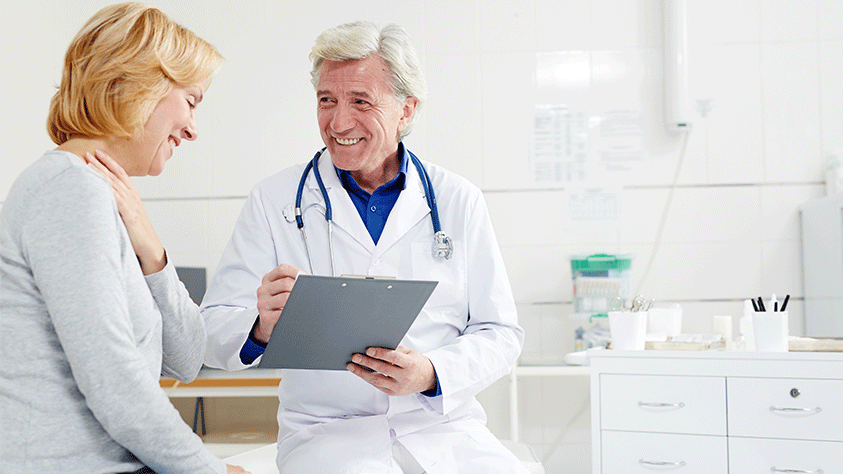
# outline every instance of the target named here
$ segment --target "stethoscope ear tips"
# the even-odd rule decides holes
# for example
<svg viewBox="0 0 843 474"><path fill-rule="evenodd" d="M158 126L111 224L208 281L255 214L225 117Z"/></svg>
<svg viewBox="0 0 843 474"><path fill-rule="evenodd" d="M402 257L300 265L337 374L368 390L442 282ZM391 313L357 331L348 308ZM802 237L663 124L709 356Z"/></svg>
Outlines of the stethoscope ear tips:
<svg viewBox="0 0 843 474"><path fill-rule="evenodd" d="M291 203L287 205L283 209L282 213L285 219L290 223L295 222L295 209L294 205Z"/></svg>

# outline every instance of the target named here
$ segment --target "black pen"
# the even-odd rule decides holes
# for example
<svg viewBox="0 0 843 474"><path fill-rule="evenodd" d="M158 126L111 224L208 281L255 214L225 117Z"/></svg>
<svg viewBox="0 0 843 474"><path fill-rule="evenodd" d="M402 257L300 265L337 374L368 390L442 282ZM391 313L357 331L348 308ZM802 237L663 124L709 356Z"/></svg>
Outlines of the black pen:
<svg viewBox="0 0 843 474"><path fill-rule="evenodd" d="M786 296L780 309L782 312L786 310L786 308L790 295L786 295Z"/></svg>
<svg viewBox="0 0 843 474"><path fill-rule="evenodd" d="M758 299L759 311L762 312L766 312L766 309L764 305L762 297L759 296Z"/></svg>
<svg viewBox="0 0 843 474"><path fill-rule="evenodd" d="M751 299L752 305L755 312L759 312L759 309L755 300L753 299Z"/></svg>

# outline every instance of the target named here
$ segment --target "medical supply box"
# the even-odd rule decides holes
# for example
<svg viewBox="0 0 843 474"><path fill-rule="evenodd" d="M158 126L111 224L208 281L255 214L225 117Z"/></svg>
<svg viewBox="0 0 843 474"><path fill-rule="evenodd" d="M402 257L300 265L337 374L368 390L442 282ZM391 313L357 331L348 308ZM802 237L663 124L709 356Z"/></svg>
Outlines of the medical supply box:
<svg viewBox="0 0 843 474"><path fill-rule="evenodd" d="M578 255L571 256L571 262L573 289L573 305L575 313L581 313L604 316L611 308L611 301L619 296L624 304L631 299L631 271L632 255L620 255L597 254L588 256Z"/></svg>

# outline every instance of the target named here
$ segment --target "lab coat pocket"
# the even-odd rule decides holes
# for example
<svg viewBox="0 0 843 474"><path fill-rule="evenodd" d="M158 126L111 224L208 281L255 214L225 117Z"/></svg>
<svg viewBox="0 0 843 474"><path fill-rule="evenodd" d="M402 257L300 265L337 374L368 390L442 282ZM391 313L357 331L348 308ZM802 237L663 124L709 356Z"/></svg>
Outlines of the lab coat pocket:
<svg viewBox="0 0 843 474"><path fill-rule="evenodd" d="M434 256L433 242L414 242L412 246L412 271L413 279L435 281L439 282L436 287L425 307L445 312L452 315L467 314L465 306L467 301L466 270L464 266L464 260L457 258L446 259ZM454 241L454 254L459 255L462 250L460 242Z"/></svg>

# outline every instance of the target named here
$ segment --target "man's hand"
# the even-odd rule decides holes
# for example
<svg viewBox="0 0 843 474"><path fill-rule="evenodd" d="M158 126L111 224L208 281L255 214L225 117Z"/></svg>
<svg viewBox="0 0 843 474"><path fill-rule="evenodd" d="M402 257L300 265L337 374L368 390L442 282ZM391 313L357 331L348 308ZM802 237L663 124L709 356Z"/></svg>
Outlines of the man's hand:
<svg viewBox="0 0 843 474"><path fill-rule="evenodd" d="M266 274L262 279L261 285L257 290L259 318L254 331L255 338L263 343L267 343L286 303L295 282L296 277L301 270L291 265L281 264Z"/></svg>
<svg viewBox="0 0 843 474"><path fill-rule="evenodd" d="M375 387L391 396L401 396L426 391L436 387L436 377L433 365L429 359L421 353L399 345L396 351L384 348L371 347L366 350L366 354L354 354L351 362L347 364L347 369Z"/></svg>

